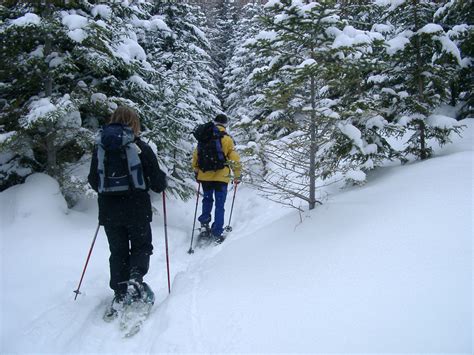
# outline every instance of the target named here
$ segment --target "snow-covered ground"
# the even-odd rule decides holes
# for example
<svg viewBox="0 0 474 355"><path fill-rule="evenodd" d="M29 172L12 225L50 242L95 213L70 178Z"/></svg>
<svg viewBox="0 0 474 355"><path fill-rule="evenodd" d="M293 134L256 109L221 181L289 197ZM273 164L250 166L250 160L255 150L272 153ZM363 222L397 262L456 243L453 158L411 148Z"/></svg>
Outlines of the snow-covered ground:
<svg viewBox="0 0 474 355"><path fill-rule="evenodd" d="M74 294L96 226L97 209L94 201L84 201L73 210L68 210L54 180L39 174L31 176L26 183L0 193L1 231L0 353L134 353L185 352L278 352L471 353L473 349L472 307L473 167L474 120L469 119L462 139L456 137L453 145L437 150L434 159L405 166L387 167L370 174L368 183L331 196L325 204L304 215L259 198L254 191L244 186L238 191L233 218L234 231L223 245L188 253L195 202L168 201L169 244L173 292L168 296L167 287L161 195L153 196L157 211L153 225L155 253L146 279L156 292L158 301L142 332L129 339L122 339L117 323L107 324L102 320L103 310L113 294L108 288L108 244L101 228L82 287L83 293L74 302Z"/></svg>

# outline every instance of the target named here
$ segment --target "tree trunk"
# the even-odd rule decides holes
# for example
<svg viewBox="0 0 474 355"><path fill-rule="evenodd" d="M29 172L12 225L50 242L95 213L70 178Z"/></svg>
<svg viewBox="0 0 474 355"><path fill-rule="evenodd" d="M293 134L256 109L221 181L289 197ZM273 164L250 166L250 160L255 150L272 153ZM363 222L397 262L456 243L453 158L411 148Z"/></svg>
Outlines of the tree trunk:
<svg viewBox="0 0 474 355"><path fill-rule="evenodd" d="M45 93L48 98L52 95L52 80L50 71L48 65L48 68L45 74L45 83L44 81L45 89ZM44 52L44 56L47 58L52 52L52 40L51 35L50 33L46 33L45 40ZM44 13L44 17L47 21L51 19L51 6L49 0L46 0L45 5Z"/></svg>
<svg viewBox="0 0 474 355"><path fill-rule="evenodd" d="M46 137L47 161L47 165L46 169L49 175L54 176L57 174L57 148L55 144L55 139L56 135L55 128L52 124L48 126L48 131ZM45 74L44 84L45 92L46 97L51 97L52 95L53 80L48 65L48 68ZM47 58L52 52L52 38L50 33L47 33L45 39L44 54ZM46 0L45 3L44 14L44 18L50 22L52 13L50 0Z"/></svg>
<svg viewBox="0 0 474 355"><path fill-rule="evenodd" d="M310 133L310 154L309 177L310 182L309 191L309 209L311 210L315 208L316 202L316 175L316 162L315 160L317 148L316 141L316 107L315 103L316 95L316 85L314 76L311 76L311 100Z"/></svg>
<svg viewBox="0 0 474 355"><path fill-rule="evenodd" d="M453 79L450 84L450 93L451 91L450 105L454 107L456 105L458 97L458 93L457 86L456 82Z"/></svg>
<svg viewBox="0 0 474 355"><path fill-rule="evenodd" d="M415 42L416 60L417 68L416 72L417 80L418 98L420 102L424 102L424 86L422 73L423 69L423 65L421 55L421 47L420 38L418 34L414 38ZM427 150L426 145L426 134L425 132L426 128L425 123L422 119L418 125L420 142L420 158L423 160L428 158ZM417 8L418 0L412 0L413 7L413 11L415 26L414 32L416 32L420 27Z"/></svg>
<svg viewBox="0 0 474 355"><path fill-rule="evenodd" d="M56 134L52 132L51 132L46 136L47 158L47 173L51 176L56 176L58 171L57 162L57 148L55 144L55 138Z"/></svg>

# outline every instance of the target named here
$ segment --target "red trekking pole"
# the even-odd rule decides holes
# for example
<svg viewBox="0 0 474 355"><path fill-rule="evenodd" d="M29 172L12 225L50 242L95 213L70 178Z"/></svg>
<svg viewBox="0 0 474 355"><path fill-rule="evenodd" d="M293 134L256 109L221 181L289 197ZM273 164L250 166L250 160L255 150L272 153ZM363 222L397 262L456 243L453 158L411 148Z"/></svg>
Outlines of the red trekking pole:
<svg viewBox="0 0 474 355"><path fill-rule="evenodd" d="M167 224L166 204L166 200L165 191L162 192L163 196L163 204L164 222L165 238L166 258L167 268L168 284L168 288L170 294L170 269L169 262L168 243Z"/></svg>
<svg viewBox="0 0 474 355"><path fill-rule="evenodd" d="M76 300L78 295L79 293L80 295L80 289L88 264L94 245L97 237L100 226L100 224L99 223L96 229L94 237L89 251L86 261L80 280L77 290L76 290L72 292L76 293L74 300Z"/></svg>
<svg viewBox="0 0 474 355"><path fill-rule="evenodd" d="M193 247L192 249L193 244L193 240L195 229L195 225L197 212L199 199L200 187L200 183L198 180L198 187L197 194L196 205L195 209L193 225L191 242L190 244L190 248L188 251L189 254L193 254L194 252Z"/></svg>

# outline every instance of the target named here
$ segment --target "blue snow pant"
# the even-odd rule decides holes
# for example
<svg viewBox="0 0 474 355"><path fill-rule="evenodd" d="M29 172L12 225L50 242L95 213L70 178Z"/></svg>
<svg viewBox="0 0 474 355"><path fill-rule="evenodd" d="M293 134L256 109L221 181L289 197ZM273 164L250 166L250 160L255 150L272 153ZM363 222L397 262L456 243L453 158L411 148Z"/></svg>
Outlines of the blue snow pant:
<svg viewBox="0 0 474 355"><path fill-rule="evenodd" d="M143 276L148 272L149 266L150 256L153 252L151 228L149 223L138 225L103 225L108 239L111 254L109 259L110 267L110 287L117 293L125 293L128 285L120 283L131 279L142 280Z"/></svg>
<svg viewBox="0 0 474 355"><path fill-rule="evenodd" d="M218 237L221 236L224 230L224 217L225 211L224 207L227 194L227 183L221 182L213 182L203 181L201 183L204 191L202 205L202 213L197 220L202 223L209 223L211 220L211 214L215 196L215 204L214 221L211 228L211 232L214 237Z"/></svg>

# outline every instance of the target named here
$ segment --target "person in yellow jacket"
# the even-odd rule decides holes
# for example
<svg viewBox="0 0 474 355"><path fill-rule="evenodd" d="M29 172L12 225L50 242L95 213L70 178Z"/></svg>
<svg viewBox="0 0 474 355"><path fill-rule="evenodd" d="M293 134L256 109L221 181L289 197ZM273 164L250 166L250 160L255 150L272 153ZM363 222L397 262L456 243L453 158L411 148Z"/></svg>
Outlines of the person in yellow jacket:
<svg viewBox="0 0 474 355"><path fill-rule="evenodd" d="M224 168L218 170L202 171L199 166L198 161L198 149L194 149L192 164L197 180L202 184L203 190L202 212L198 219L201 224L201 230L209 230L209 224L211 221L211 214L215 198L215 202L214 221L210 229L212 237L216 243L221 243L224 239L222 235L224 230L224 215L225 211L224 207L227 194L227 188L231 178L231 169L233 173L233 180L234 184L239 184L241 175L240 168L240 155L235 151L233 139L227 134L225 129L229 121L226 115L220 114L215 117L214 122L218 129L222 135L221 142L222 152L226 161Z"/></svg>

